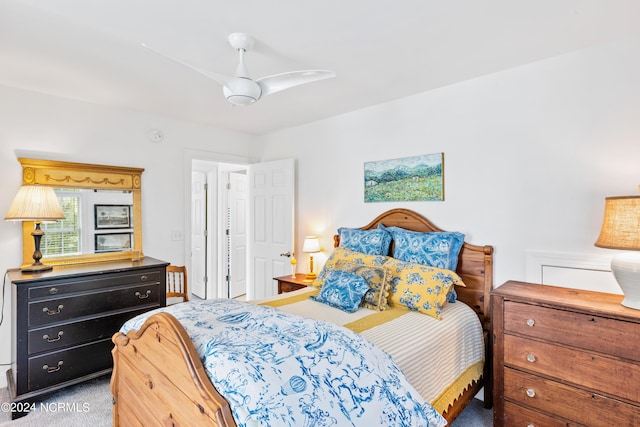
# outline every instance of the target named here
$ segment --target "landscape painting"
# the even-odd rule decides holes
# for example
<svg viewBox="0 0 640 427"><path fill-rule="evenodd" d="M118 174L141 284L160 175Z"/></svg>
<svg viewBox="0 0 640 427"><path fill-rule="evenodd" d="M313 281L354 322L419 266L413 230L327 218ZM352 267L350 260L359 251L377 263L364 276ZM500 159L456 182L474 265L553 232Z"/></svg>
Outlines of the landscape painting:
<svg viewBox="0 0 640 427"><path fill-rule="evenodd" d="M416 201L444 201L444 183L443 179L444 159L444 152L404 158L370 162L364 162L364 196L365 202Z"/></svg>

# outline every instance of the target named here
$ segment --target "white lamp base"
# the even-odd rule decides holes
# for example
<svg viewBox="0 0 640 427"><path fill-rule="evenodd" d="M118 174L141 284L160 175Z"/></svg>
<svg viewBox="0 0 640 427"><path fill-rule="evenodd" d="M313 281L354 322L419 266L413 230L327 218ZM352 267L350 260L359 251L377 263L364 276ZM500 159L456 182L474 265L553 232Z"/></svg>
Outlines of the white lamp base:
<svg viewBox="0 0 640 427"><path fill-rule="evenodd" d="M621 304L627 307L640 310L640 252L624 252L617 255L612 259L611 264L612 272L623 292L624 298Z"/></svg>

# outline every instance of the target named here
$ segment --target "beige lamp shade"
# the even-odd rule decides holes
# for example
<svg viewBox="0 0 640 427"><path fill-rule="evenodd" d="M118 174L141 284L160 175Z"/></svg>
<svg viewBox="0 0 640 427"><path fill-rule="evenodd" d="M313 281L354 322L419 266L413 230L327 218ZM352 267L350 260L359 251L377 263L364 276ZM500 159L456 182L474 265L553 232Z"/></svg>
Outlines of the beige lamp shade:
<svg viewBox="0 0 640 427"><path fill-rule="evenodd" d="M303 247L302 251L306 253L313 253L320 252L321 250L319 239L317 236L306 236L303 245Z"/></svg>
<svg viewBox="0 0 640 427"><path fill-rule="evenodd" d="M22 185L18 191L4 220L36 221L37 222L64 219L64 214L56 195L52 187L37 185Z"/></svg>
<svg viewBox="0 0 640 427"><path fill-rule="evenodd" d="M630 250L640 250L640 196L622 196L618 197L606 197L605 208L603 223L600 234L594 246L611 249Z"/></svg>

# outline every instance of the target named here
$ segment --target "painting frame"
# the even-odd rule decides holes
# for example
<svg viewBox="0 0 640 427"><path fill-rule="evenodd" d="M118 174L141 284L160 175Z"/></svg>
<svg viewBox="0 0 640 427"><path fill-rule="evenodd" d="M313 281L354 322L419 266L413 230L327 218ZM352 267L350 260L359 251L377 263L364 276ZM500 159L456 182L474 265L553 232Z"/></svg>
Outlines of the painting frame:
<svg viewBox="0 0 640 427"><path fill-rule="evenodd" d="M368 162L364 162L364 203L377 202L435 201L444 201L444 152L435 153L401 158Z"/></svg>
<svg viewBox="0 0 640 427"><path fill-rule="evenodd" d="M127 251L132 249L133 233L129 232L124 233L96 233L94 236L94 247L95 253L114 252L118 252Z"/></svg>
<svg viewBox="0 0 640 427"><path fill-rule="evenodd" d="M120 229L125 229L132 228L132 205L120 204L96 204L94 207L94 226L95 230Z"/></svg>

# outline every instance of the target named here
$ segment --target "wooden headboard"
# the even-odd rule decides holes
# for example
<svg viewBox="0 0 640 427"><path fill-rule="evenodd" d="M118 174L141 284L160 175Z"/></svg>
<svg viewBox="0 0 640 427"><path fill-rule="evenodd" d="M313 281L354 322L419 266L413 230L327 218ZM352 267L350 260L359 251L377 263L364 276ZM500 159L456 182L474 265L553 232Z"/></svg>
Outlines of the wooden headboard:
<svg viewBox="0 0 640 427"><path fill-rule="evenodd" d="M474 245L464 242L458 260L458 265L456 271L467 287L457 286L456 291L459 300L470 306L478 315L485 331L490 331L490 295L493 285L493 247L488 245L482 246ZM390 210L381 214L368 224L360 228L364 230L376 229L380 223L388 227L393 226L419 232L433 232L446 231L437 227L421 215L411 210L398 208ZM339 246L339 235L334 235L334 246Z"/></svg>

